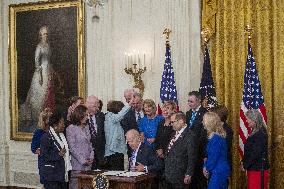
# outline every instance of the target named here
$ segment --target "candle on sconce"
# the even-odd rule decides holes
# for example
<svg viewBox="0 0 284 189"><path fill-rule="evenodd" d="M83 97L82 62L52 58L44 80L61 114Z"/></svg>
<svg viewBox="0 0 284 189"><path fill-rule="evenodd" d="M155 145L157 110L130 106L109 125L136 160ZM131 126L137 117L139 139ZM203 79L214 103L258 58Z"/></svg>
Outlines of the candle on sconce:
<svg viewBox="0 0 284 189"><path fill-rule="evenodd" d="M127 60L127 68L129 69L131 66L131 57L129 52L127 55L128 62Z"/></svg>
<svg viewBox="0 0 284 189"><path fill-rule="evenodd" d="M124 64L125 68L127 68L128 62L126 61L128 61L127 57L128 59L127 54L125 51L124 56Z"/></svg>
<svg viewBox="0 0 284 189"><path fill-rule="evenodd" d="M136 50L134 49L132 53L132 65L136 63L136 55L135 57L136 53Z"/></svg>
<svg viewBox="0 0 284 189"><path fill-rule="evenodd" d="M138 66L137 66L139 70L141 67L141 62L140 57L140 53L139 50L137 55L138 57Z"/></svg>
<svg viewBox="0 0 284 189"><path fill-rule="evenodd" d="M146 68L145 67L145 51L143 54L143 64L142 69Z"/></svg>
<svg viewBox="0 0 284 189"><path fill-rule="evenodd" d="M132 68L132 55L133 54L129 53L129 68Z"/></svg>

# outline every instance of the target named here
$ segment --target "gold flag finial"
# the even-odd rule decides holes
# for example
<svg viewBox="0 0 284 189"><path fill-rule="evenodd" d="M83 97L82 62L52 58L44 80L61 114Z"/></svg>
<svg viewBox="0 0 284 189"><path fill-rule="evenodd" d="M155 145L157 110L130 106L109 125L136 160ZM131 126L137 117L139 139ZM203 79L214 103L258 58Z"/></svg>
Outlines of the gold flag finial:
<svg viewBox="0 0 284 189"><path fill-rule="evenodd" d="M205 43L207 43L209 39L210 34L211 32L209 28L203 28L201 32L202 38L204 39Z"/></svg>
<svg viewBox="0 0 284 189"><path fill-rule="evenodd" d="M251 39L251 35L253 30L251 26L248 24L245 26L245 33L249 34L248 35L248 39L250 40Z"/></svg>
<svg viewBox="0 0 284 189"><path fill-rule="evenodd" d="M170 28L165 28L163 32L163 33L166 37L166 40L169 40L169 36L172 31L173 30L168 29Z"/></svg>

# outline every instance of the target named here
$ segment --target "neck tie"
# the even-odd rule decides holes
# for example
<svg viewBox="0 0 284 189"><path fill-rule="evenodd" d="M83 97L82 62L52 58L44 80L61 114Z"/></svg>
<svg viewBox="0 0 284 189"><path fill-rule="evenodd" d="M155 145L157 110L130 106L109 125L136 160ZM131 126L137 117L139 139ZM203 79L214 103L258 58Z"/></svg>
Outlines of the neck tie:
<svg viewBox="0 0 284 189"><path fill-rule="evenodd" d="M194 121L197 114L197 111L193 111L195 112L192 112L191 118L189 123L189 127L192 127Z"/></svg>
<svg viewBox="0 0 284 189"><path fill-rule="evenodd" d="M174 136L174 138L173 136L168 146L168 152L169 152L175 142L176 142L178 133L177 131L175 135Z"/></svg>
<svg viewBox="0 0 284 189"><path fill-rule="evenodd" d="M90 135L91 133L91 138L95 138L96 136L96 131L92 117L90 115L89 123Z"/></svg>
<svg viewBox="0 0 284 189"><path fill-rule="evenodd" d="M137 112L137 121L138 123L141 119L141 115L140 112Z"/></svg>
<svg viewBox="0 0 284 189"><path fill-rule="evenodd" d="M129 161L129 168L131 172L132 170L135 166L135 161L134 163L135 158L135 154L136 150L133 150Z"/></svg>

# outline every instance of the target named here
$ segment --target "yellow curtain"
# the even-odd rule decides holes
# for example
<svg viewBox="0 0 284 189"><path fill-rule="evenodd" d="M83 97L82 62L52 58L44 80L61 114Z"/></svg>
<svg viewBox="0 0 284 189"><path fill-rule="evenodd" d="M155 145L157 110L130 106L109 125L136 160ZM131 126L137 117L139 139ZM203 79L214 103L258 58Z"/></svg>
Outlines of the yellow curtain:
<svg viewBox="0 0 284 189"><path fill-rule="evenodd" d="M260 79L263 94L267 111L268 118L271 173L269 183L271 189L284 189L284 96L284 0L203 0L202 7L202 28L210 28L212 32L209 43L211 60L213 75L216 87L217 97L221 104L226 105L230 111L229 122L234 131L233 152L233 169L230 187L235 189L246 188L245 172L240 171L239 166L240 157L238 151L238 140L239 116L240 104L242 97L244 75L247 52L247 36L244 32L245 25L250 24L253 29L251 43Z"/></svg>

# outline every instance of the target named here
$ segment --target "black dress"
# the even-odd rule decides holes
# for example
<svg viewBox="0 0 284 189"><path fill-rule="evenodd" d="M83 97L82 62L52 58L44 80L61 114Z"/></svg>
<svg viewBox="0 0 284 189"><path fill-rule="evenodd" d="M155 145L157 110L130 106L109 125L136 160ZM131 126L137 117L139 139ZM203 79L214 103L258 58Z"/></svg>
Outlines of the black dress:
<svg viewBox="0 0 284 189"><path fill-rule="evenodd" d="M164 154L166 150L167 152L167 148L170 141L175 132L172 127L173 126L164 126L165 122L165 120L163 120L159 122L158 127L155 143L156 143L156 150L160 149L164 150L163 151Z"/></svg>

